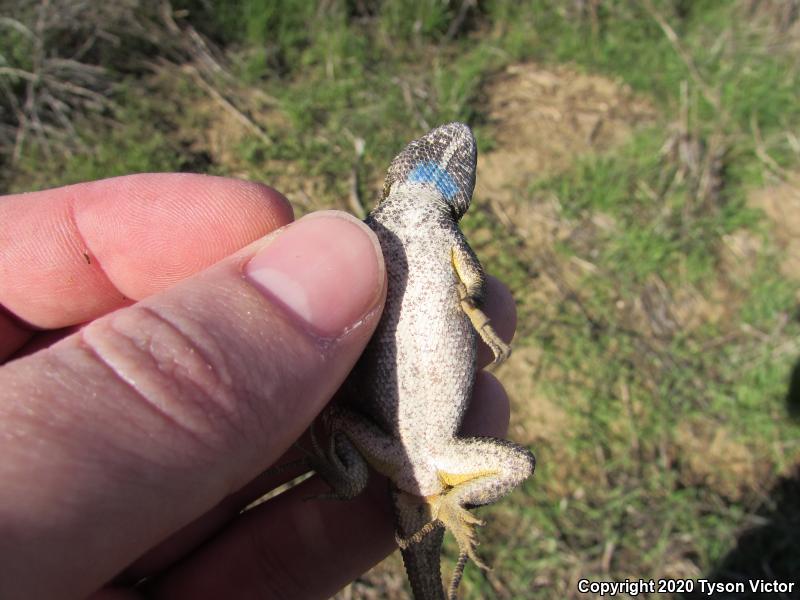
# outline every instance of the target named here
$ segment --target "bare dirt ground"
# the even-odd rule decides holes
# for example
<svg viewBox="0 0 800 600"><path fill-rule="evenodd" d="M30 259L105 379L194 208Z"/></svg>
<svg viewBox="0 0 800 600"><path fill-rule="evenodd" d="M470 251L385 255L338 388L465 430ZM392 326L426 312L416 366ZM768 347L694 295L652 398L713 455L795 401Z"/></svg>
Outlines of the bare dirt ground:
<svg viewBox="0 0 800 600"><path fill-rule="evenodd" d="M756 456L747 446L736 440L736 435L712 419L700 418L680 424L677 433L677 444L680 455L687 462L680 465L681 479L686 485L709 486L731 500L739 500L751 485L759 480L756 471L759 467Z"/></svg>
<svg viewBox="0 0 800 600"><path fill-rule="evenodd" d="M545 68L532 64L520 64L510 66L490 80L484 90L484 114L494 142L494 149L479 156L475 200L488 202L507 226L511 225L531 249L550 249L555 242L569 236L576 226L564 218L557 197L531 197L524 192L537 180L566 169L580 156L604 151L626 140L637 126L654 122L657 114L651 104L636 95L625 85L604 77L582 73L564 66ZM597 218L601 226L614 226L610 222L601 215Z"/></svg>
<svg viewBox="0 0 800 600"><path fill-rule="evenodd" d="M511 65L489 81L484 90L484 113L496 148L479 156L475 202L486 202L503 223L524 240L527 254L541 266L550 261L562 263L542 269L530 292L553 302L559 301L564 294L555 278L585 266L578 264L564 264L554 254L554 245L572 235L578 226L563 215L558 198L525 193L536 180L566 170L579 156L602 152L628 139L636 127L655 122L657 114L651 103L635 95L626 85L601 76L586 74L565 66L546 68L533 64ZM497 374L508 390L515 408L510 437L523 443L534 444L537 440L554 442L570 424L565 411L539 392L536 385L537 349L519 347ZM601 228L614 228L613 220L603 215L594 215L592 225Z"/></svg>
<svg viewBox="0 0 800 600"><path fill-rule="evenodd" d="M490 80L484 90L484 113L495 143L495 149L479 157L476 197L505 202L513 217L530 218L535 222L523 226L536 232L543 218L528 215L540 208L520 205L518 193L538 178L552 174L571 165L576 157L593 152L601 152L627 139L637 125L654 122L656 114L651 104L635 95L627 86L601 76L585 74L567 67L544 68L533 64L518 64L510 66Z"/></svg>
<svg viewBox="0 0 800 600"><path fill-rule="evenodd" d="M792 181L788 181L758 190L751 194L748 200L751 206L761 209L769 219L774 238L784 252L781 268L784 275L800 280L800 174L795 174Z"/></svg>

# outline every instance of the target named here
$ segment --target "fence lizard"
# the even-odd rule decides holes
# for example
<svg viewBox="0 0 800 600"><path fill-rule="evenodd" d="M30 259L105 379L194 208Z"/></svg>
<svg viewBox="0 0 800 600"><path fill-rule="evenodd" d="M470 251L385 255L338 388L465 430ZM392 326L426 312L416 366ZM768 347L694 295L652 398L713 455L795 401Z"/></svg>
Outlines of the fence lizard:
<svg viewBox="0 0 800 600"><path fill-rule="evenodd" d="M475 552L475 527L483 524L467 509L497 501L534 472L535 458L527 449L506 440L457 436L471 396L476 369L476 332L493 351L496 364L506 359L511 349L499 338L481 308L485 272L457 225L469 206L475 182L477 149L470 127L457 122L438 127L411 143L390 163L381 201L364 221L377 233L384 254L388 277L387 299L380 324L346 384L348 404L330 407L323 418L331 438L323 447L312 434L311 465L333 489L330 497L345 499L358 495L367 484L368 464L389 478L396 519L397 537L416 600L437 600L445 598L440 571L440 552L445 528L453 534L461 551L448 595L454 598L467 558L484 567Z"/></svg>

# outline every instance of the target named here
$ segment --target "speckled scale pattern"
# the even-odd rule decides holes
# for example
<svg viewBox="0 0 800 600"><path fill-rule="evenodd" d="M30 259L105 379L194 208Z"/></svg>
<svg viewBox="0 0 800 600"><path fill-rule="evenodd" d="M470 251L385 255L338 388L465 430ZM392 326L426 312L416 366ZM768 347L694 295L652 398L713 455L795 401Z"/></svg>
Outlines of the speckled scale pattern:
<svg viewBox="0 0 800 600"><path fill-rule="evenodd" d="M391 181L389 195L364 221L377 233L383 251L388 279L388 293L382 319L353 375L362 387L353 396L359 411L368 415L385 431L401 441L406 475L396 484L410 493L425 495L438 492L440 487L429 449L440 445L458 430L472 392L477 344L475 331L460 306L457 290L458 280L453 268L451 254L453 246L468 245L454 218L452 206L443 196L439 180L408 182L406 178L416 165L433 163L452 175L458 187L451 200L460 203L461 214L468 208L475 180L476 151L474 138L468 127L455 123L434 130L426 136L409 144L392 163L386 180ZM451 151L449 159L444 155L449 147Z"/></svg>
<svg viewBox="0 0 800 600"><path fill-rule="evenodd" d="M399 155L393 160L388 169L384 191L388 193L394 183L408 181L410 176L420 165L431 164L437 165L451 178L455 185L454 195L446 199L452 210L451 216L457 220L461 218L469 207L475 183L477 156L477 148L472 132L466 125L459 123L451 123L437 128L420 138L409 143Z"/></svg>
<svg viewBox="0 0 800 600"><path fill-rule="evenodd" d="M388 280L386 305L374 335L348 381L348 405L328 410L330 430L337 435L336 460L319 453L315 456L317 472L329 481L338 498L354 497L366 486L365 461L390 479L399 537L414 542L403 544L403 557L416 600L442 600L444 595L438 562L444 527L455 536L463 555L476 560L474 536L475 520L465 508L495 502L533 473L534 455L514 443L490 438L460 438L458 433L472 393L476 369L477 326L484 340L500 340L476 309L482 295L484 271L457 225L468 208L474 187L477 154L474 137L468 126L454 122L437 128L407 146L389 165L382 201L364 222L375 231L383 250ZM467 306L461 302L459 291L468 296Z"/></svg>
<svg viewBox="0 0 800 600"><path fill-rule="evenodd" d="M476 334L459 305L457 290L458 280L452 267L450 255L452 247L461 234L451 223L429 208L410 206L431 192L420 189L413 195L400 190L385 210L376 210L366 221L376 232L383 248L388 272L388 288L403 289L403 294L388 293L383 319L366 353L379 381L373 392L385 394L385 389L397 389L399 396L422 395L432 403L464 405L471 391L476 347ZM403 437L403 427L392 418L398 415L397 410L405 408L400 401L382 399L379 403L386 412L378 419L393 433ZM430 404L429 417L437 413L436 421L442 421L430 431L436 436L457 426L461 413L437 410ZM420 407L420 414L413 415L417 423L428 422ZM436 365L425 358L437 356Z"/></svg>

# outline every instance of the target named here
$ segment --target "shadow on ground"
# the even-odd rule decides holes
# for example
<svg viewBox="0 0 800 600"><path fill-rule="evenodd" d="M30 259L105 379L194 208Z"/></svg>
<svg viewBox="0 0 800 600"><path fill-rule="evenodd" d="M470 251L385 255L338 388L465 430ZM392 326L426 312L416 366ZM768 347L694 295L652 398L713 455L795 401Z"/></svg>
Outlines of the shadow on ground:
<svg viewBox="0 0 800 600"><path fill-rule="evenodd" d="M789 387L786 397L786 403L788 412L792 419L800 422L800 361L798 361L792 370Z"/></svg>
<svg viewBox="0 0 800 600"><path fill-rule="evenodd" d="M705 578L715 584L727 584L725 590L733 588L737 583L744 584L744 590L722 591L713 595L715 599L732 600L779 599L800 598L800 495L800 465L796 465L788 475L779 478L762 503L761 508L747 518L745 527L738 537L736 545ZM800 419L800 360L793 368L785 401L788 414L793 419ZM751 588L751 582L757 585L760 580L768 582L794 583L793 590L770 592ZM708 587L704 593L696 587L693 593L682 596L684 600L708 598Z"/></svg>

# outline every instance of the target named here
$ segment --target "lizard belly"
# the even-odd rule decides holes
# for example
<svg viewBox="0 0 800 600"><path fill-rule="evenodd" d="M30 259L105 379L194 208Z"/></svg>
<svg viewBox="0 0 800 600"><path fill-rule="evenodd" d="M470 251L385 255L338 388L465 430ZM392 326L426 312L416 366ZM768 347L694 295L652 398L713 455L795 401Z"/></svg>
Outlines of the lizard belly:
<svg viewBox="0 0 800 600"><path fill-rule="evenodd" d="M442 485L438 477L437 450L444 447L459 429L472 392L475 355L475 333L459 305L454 281L447 294L433 295L422 284L418 295L413 287L404 298L415 307L426 306L429 310L402 311L396 334L398 341L398 393L395 424L397 438L402 443L408 466L403 479L395 482L403 490L423 496L438 494Z"/></svg>
<svg viewBox="0 0 800 600"><path fill-rule="evenodd" d="M476 335L468 319L460 307L457 289L458 280L449 260L449 245L438 249L445 259L430 260L437 248L429 242L418 245L406 240L407 269L403 264L388 265L390 284L403 285L402 294L392 295L386 306L384 318L376 334L394 384L387 388L384 378L375 378L372 394L384 394L374 399L373 407L378 406L384 426L400 443L405 462L393 478L400 489L416 495L426 496L439 493L441 489L437 465L437 452L459 429L472 392L476 349ZM394 393L387 394L386 389L392 389Z"/></svg>
<svg viewBox="0 0 800 600"><path fill-rule="evenodd" d="M476 333L460 305L458 294L459 280L452 261L453 231L435 212L404 211L402 218L388 208L384 212L376 211L365 220L378 236L384 255L387 272L387 297L381 321L353 375L355 388L350 400L358 410L369 417L396 442L392 454L389 476L398 488L415 495L433 495L441 491L437 465L438 452L457 434L472 392L476 351ZM387 206L398 206L401 199L394 198ZM418 203L420 198L408 196L408 203Z"/></svg>
<svg viewBox="0 0 800 600"><path fill-rule="evenodd" d="M467 317L460 309L454 280L445 293L436 293L423 282L418 286L409 286L402 304L413 306L413 310L401 310L395 333L397 344L397 383L396 432L401 439L410 439L435 447L443 439L450 438L459 427L472 390L472 374L475 358L475 334Z"/></svg>

